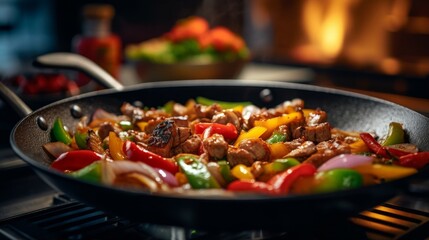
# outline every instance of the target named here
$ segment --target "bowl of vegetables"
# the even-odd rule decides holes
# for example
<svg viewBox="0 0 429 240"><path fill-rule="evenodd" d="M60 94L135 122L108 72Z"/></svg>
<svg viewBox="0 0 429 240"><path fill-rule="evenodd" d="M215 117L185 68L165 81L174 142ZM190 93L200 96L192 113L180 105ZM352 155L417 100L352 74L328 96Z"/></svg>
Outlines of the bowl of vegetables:
<svg viewBox="0 0 429 240"><path fill-rule="evenodd" d="M211 28L208 23L204 18L196 16L192 16L185 19L181 19L172 27L170 31L161 36L147 40L137 44L132 44L126 47L125 51L126 57L135 67L136 72L141 81L154 81L171 80L194 79L228 79L237 78L243 68L250 58L249 50L243 38L238 35L227 28L222 26L218 26Z"/></svg>

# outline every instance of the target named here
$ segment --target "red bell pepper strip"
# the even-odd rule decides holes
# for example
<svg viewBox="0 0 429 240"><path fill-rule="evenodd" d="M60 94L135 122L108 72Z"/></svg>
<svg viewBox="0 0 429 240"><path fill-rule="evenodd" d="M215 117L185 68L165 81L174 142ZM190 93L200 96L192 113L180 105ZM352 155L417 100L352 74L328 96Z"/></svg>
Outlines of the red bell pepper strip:
<svg viewBox="0 0 429 240"><path fill-rule="evenodd" d="M392 156L396 158L398 158L402 156L408 155L411 153L409 152L398 149L389 147L385 147L386 151Z"/></svg>
<svg viewBox="0 0 429 240"><path fill-rule="evenodd" d="M420 152L416 153L413 153L399 157L399 165L406 167L409 167L418 169L422 168L429 163L429 152Z"/></svg>
<svg viewBox="0 0 429 240"><path fill-rule="evenodd" d="M378 143L372 135L368 133L364 132L365 133L360 133L360 136L370 150L374 153L378 155L386 158L390 158L391 157L386 149L379 143Z"/></svg>
<svg viewBox="0 0 429 240"><path fill-rule="evenodd" d="M198 123L194 125L194 129L196 134L203 134L204 139L205 138L209 137L215 133L223 135L224 138L229 139L236 139L238 136L238 132L235 126L231 123L224 124L214 123Z"/></svg>
<svg viewBox="0 0 429 240"><path fill-rule="evenodd" d="M312 164L306 163L302 163L300 164L292 167L285 171L278 174L277 174L270 179L267 183L273 187L273 191L280 194L284 194L288 193L292 185L299 177L306 176L311 176L315 174L317 170L315 166Z"/></svg>
<svg viewBox="0 0 429 240"><path fill-rule="evenodd" d="M264 182L249 180L237 180L232 182L228 185L227 190L234 191L247 192L251 192L267 194L274 194L273 187L270 185Z"/></svg>
<svg viewBox="0 0 429 240"><path fill-rule="evenodd" d="M52 162L51 167L60 171L65 172L76 171L81 169L89 165L94 162L99 160L103 157L102 155L90 150L73 150L75 151L70 151L62 154L55 160Z"/></svg>
<svg viewBox="0 0 429 240"><path fill-rule="evenodd" d="M143 162L147 164L152 167L162 169L174 174L178 172L178 167L175 162L173 162L159 155L145 149L130 141L126 141L123 145L123 151L129 160L134 161L138 161Z"/></svg>

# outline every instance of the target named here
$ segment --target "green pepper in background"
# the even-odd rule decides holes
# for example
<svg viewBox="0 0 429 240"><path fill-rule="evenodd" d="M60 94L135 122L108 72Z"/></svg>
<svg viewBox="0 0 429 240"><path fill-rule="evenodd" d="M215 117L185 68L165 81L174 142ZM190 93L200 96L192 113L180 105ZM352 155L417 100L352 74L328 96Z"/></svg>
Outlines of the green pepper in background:
<svg viewBox="0 0 429 240"><path fill-rule="evenodd" d="M222 160L217 162L218 163L220 172L222 176L226 183L229 183L236 179L233 175L232 176L231 169L229 164L226 160Z"/></svg>
<svg viewBox="0 0 429 240"><path fill-rule="evenodd" d="M174 105L176 103L173 101L169 101L161 108L167 113L172 114Z"/></svg>
<svg viewBox="0 0 429 240"><path fill-rule="evenodd" d="M199 156L191 154L181 154L176 156L176 160L180 168L187 178L189 183L193 189L201 189L216 188L220 188L220 185L210 173L205 164L199 161Z"/></svg>
<svg viewBox="0 0 429 240"><path fill-rule="evenodd" d="M199 96L200 97L196 97L196 102L203 105L209 106L216 103L224 109L229 109L234 108L240 106L245 106L252 105L252 103L247 101L245 102L232 102L220 101L214 100Z"/></svg>
<svg viewBox="0 0 429 240"><path fill-rule="evenodd" d="M72 139L70 135L64 128L63 122L62 122L61 118L57 117L54 122L52 129L52 133L54 137L57 141L63 142L64 144L69 145L72 141Z"/></svg>
<svg viewBox="0 0 429 240"><path fill-rule="evenodd" d="M284 134L280 132L275 132L265 141L269 144L272 144L280 142L284 142L286 140L287 136Z"/></svg>
<svg viewBox="0 0 429 240"><path fill-rule="evenodd" d="M334 169L326 171L318 172L315 176L315 181L316 183L314 187L314 192L329 192L342 190L351 189L359 187L363 185L363 177L360 173L355 170L351 169Z"/></svg>
<svg viewBox="0 0 429 240"><path fill-rule="evenodd" d="M293 158L287 158L283 159L277 159L272 162L265 165L264 166L264 173L268 174L272 174L283 171L289 168L300 164L300 163L297 159Z"/></svg>
<svg viewBox="0 0 429 240"><path fill-rule="evenodd" d="M404 143L404 137L405 133L402 124L396 122L392 122L389 124L389 128L388 133L385 139L382 143L381 145L383 146L387 146L397 144Z"/></svg>
<svg viewBox="0 0 429 240"><path fill-rule="evenodd" d="M129 121L125 120L123 120L119 122L120 127L125 131L130 130L134 129L133 128L133 124Z"/></svg>
<svg viewBox="0 0 429 240"><path fill-rule="evenodd" d="M101 163L100 161L96 161L85 167L79 170L73 172L67 173L70 175L78 179L79 179L90 182L97 183L101 182Z"/></svg>
<svg viewBox="0 0 429 240"><path fill-rule="evenodd" d="M88 147L87 142L89 137L87 132L76 131L75 136L74 134L75 141L79 149L88 149Z"/></svg>

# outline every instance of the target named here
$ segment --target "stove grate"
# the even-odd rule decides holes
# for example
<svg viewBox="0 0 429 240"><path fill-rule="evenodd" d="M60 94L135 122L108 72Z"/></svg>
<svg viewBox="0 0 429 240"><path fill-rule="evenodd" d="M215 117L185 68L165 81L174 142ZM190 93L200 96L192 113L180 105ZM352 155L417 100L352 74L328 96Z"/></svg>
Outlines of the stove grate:
<svg viewBox="0 0 429 240"><path fill-rule="evenodd" d="M101 211L70 199L63 195L58 195L53 201L55 205L50 207L0 221L0 239L128 239L254 239L296 239L295 235L283 232L250 231L235 233L210 233L174 227L137 223ZM358 228L369 240L384 240L425 239L429 236L426 230L429 226L429 213L414 209L401 206L393 202L387 202L368 210L364 211L350 219L353 227Z"/></svg>

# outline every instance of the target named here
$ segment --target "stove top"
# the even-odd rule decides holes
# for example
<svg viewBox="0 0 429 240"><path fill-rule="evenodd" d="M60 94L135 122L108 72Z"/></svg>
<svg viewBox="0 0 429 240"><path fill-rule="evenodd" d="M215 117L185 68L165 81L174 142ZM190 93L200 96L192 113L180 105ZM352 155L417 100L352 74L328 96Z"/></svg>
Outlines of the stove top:
<svg viewBox="0 0 429 240"><path fill-rule="evenodd" d="M425 196L427 184L415 184L413 195L400 195L386 202L358 214L342 222L327 222L318 228L306 229L306 226L293 232L274 231L267 231L260 229L250 231L228 232L209 232L172 226L163 226L146 223L135 222L102 211L75 200L51 188L38 178L26 164L15 157L12 151L8 149L0 151L0 191L3 195L0 199L0 239L161 239L179 240L184 239L369 239L373 240L402 239L428 239L429 215L429 196Z"/></svg>

